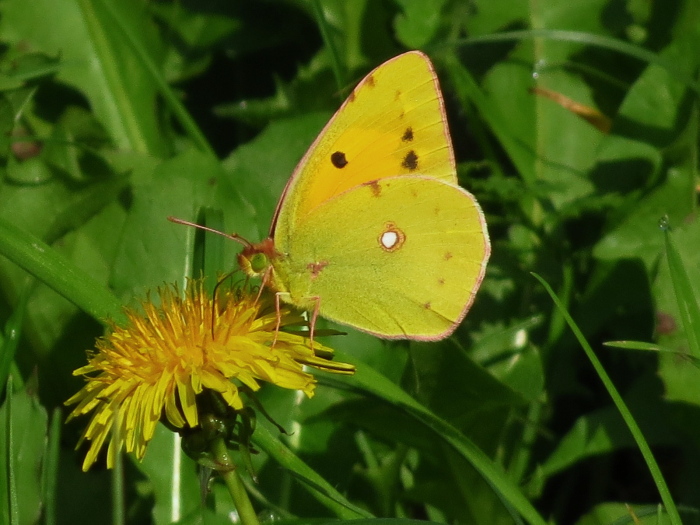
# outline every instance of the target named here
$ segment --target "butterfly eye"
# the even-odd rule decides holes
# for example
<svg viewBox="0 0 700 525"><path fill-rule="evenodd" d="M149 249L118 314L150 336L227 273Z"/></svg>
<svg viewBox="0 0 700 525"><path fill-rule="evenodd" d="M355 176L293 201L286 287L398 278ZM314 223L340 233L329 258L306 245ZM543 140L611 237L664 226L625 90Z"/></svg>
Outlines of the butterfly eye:
<svg viewBox="0 0 700 525"><path fill-rule="evenodd" d="M238 256L239 265L245 274L252 277L259 277L267 270L270 265L270 259L266 254L258 252L250 254L251 253L244 250Z"/></svg>
<svg viewBox="0 0 700 525"><path fill-rule="evenodd" d="M261 253L256 253L250 260L251 268L256 274L261 273L266 270L270 263L268 258L265 254Z"/></svg>

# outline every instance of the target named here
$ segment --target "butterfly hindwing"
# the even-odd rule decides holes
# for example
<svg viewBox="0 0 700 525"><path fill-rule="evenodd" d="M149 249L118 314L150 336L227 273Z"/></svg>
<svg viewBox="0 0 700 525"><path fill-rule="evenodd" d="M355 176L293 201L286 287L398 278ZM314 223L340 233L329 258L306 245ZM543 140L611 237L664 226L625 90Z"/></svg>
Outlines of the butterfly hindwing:
<svg viewBox="0 0 700 525"><path fill-rule="evenodd" d="M278 269L287 283L291 301L311 310L317 297L319 301L319 313L324 317L387 338L439 339L452 332L464 316L483 277L489 247L483 215L474 198L465 190L441 181L420 176L398 176L363 184L317 207L288 239L281 239L280 251L288 254Z"/></svg>

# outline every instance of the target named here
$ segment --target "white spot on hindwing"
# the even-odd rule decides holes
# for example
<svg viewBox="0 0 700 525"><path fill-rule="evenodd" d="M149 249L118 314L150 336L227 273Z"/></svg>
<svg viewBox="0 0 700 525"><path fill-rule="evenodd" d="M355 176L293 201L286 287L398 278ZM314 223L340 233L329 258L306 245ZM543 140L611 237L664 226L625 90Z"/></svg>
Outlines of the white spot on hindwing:
<svg viewBox="0 0 700 525"><path fill-rule="evenodd" d="M385 249L390 250L398 243L399 239L398 234L394 231L385 231L381 236L381 243Z"/></svg>
<svg viewBox="0 0 700 525"><path fill-rule="evenodd" d="M401 248L406 239L406 234L392 222L385 223L384 231L379 235L378 242L380 246L384 251L393 252Z"/></svg>

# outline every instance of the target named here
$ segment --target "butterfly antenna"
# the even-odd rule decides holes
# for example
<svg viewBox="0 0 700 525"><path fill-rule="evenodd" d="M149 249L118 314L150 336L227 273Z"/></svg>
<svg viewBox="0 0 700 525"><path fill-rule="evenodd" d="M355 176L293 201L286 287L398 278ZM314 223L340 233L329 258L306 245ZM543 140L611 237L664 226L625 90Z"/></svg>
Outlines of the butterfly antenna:
<svg viewBox="0 0 700 525"><path fill-rule="evenodd" d="M228 279L232 277L235 271L235 270L228 273L218 280L213 290L212 297L213 311L211 328L212 340L214 337L215 322L218 315L217 295L220 287L226 279Z"/></svg>
<svg viewBox="0 0 700 525"><path fill-rule="evenodd" d="M193 227L199 229L220 235L224 237L237 242L241 244L247 248L252 248L252 244L248 241L239 235L234 233L232 234L228 234L215 229L211 228L192 222L177 218L169 215L168 220L175 223Z"/></svg>

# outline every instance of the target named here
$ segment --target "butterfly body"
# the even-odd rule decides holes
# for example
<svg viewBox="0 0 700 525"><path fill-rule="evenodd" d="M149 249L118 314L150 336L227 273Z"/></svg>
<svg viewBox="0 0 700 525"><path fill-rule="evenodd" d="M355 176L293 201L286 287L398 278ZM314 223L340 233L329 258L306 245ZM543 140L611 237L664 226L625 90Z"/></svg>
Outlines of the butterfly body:
<svg viewBox="0 0 700 525"><path fill-rule="evenodd" d="M455 329L471 305L485 269L490 249L483 215L473 196L458 186L454 159L437 79L428 58L420 52L408 52L385 63L364 78L320 134L294 172L278 204L268 240L246 248L238 259L248 274L262 275L266 285L278 294L279 299L329 319L386 338L434 340L448 336Z"/></svg>

